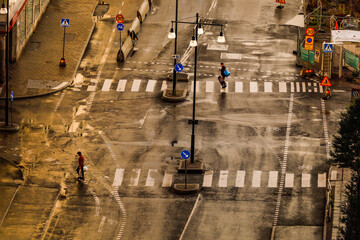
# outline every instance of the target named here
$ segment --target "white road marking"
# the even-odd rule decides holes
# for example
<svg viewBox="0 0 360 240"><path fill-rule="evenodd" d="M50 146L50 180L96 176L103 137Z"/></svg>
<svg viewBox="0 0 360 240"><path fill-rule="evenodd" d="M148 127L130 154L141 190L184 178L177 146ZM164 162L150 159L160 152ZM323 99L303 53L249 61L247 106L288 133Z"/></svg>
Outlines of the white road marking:
<svg viewBox="0 0 360 240"><path fill-rule="evenodd" d="M313 83L314 89L315 94L318 90L317 87L317 83Z"/></svg>
<svg viewBox="0 0 360 240"><path fill-rule="evenodd" d="M219 182L219 187L227 187L228 171L229 170L222 170L220 171Z"/></svg>
<svg viewBox="0 0 360 240"><path fill-rule="evenodd" d="M311 175L306 173L302 173L301 183L301 187L310 187L310 183Z"/></svg>
<svg viewBox="0 0 360 240"><path fill-rule="evenodd" d="M268 187L272 188L276 188L277 187L278 179L278 171L271 171L269 172Z"/></svg>
<svg viewBox="0 0 360 240"><path fill-rule="evenodd" d="M131 89L131 92L138 92L140 87L141 81L140 79L135 79L133 82Z"/></svg>
<svg viewBox="0 0 360 240"><path fill-rule="evenodd" d="M323 174L318 173L318 187L326 187L326 173L321 173Z"/></svg>
<svg viewBox="0 0 360 240"><path fill-rule="evenodd" d="M332 169L331 174L330 180L337 180L337 171L335 170L333 170Z"/></svg>
<svg viewBox="0 0 360 240"><path fill-rule="evenodd" d="M252 186L253 187L260 187L261 179L261 173L263 172L259 171L253 171Z"/></svg>
<svg viewBox="0 0 360 240"><path fill-rule="evenodd" d="M319 92L322 93L323 93L323 86L320 85L319 88Z"/></svg>
<svg viewBox="0 0 360 240"><path fill-rule="evenodd" d="M293 188L294 186L294 174L290 173L286 173L285 180L285 188Z"/></svg>
<svg viewBox="0 0 360 240"><path fill-rule="evenodd" d="M197 81L196 88L196 92L198 93L200 89L200 83L201 82ZM192 81L191 84L191 92L195 91L194 90L194 81Z"/></svg>
<svg viewBox="0 0 360 240"><path fill-rule="evenodd" d="M272 92L272 82L264 82L264 92Z"/></svg>
<svg viewBox="0 0 360 240"><path fill-rule="evenodd" d="M98 232L100 233L102 231L104 223L105 223L106 218L107 217L103 216L98 228Z"/></svg>
<svg viewBox="0 0 360 240"><path fill-rule="evenodd" d="M323 123L324 135L326 146L326 151L327 159L330 159L330 143L327 124L327 119L325 106L325 102L322 98L321 100L322 115Z"/></svg>
<svg viewBox="0 0 360 240"><path fill-rule="evenodd" d="M87 106L85 105L79 105L79 106L75 115L76 116L83 115L81 114L86 114L86 110Z"/></svg>
<svg viewBox="0 0 360 240"><path fill-rule="evenodd" d="M162 187L171 187L172 183L173 175L168 173L165 173L162 184Z"/></svg>
<svg viewBox="0 0 360 240"><path fill-rule="evenodd" d="M155 87L156 81L157 80L149 80L147 86L146 85L146 90L144 91L149 92L153 92Z"/></svg>
<svg viewBox="0 0 360 240"><path fill-rule="evenodd" d="M113 80L111 79L105 79L103 86L101 91L109 91Z"/></svg>
<svg viewBox="0 0 360 240"><path fill-rule="evenodd" d="M287 92L287 83L285 82L279 82L279 92Z"/></svg>
<svg viewBox="0 0 360 240"><path fill-rule="evenodd" d="M208 93L212 93L214 90L214 82L212 81L206 81L206 92Z"/></svg>
<svg viewBox="0 0 360 240"><path fill-rule="evenodd" d="M235 187L244 187L245 176L246 172L242 170L238 171L237 172Z"/></svg>
<svg viewBox="0 0 360 240"><path fill-rule="evenodd" d="M300 82L296 82L296 91L299 92L300 92Z"/></svg>
<svg viewBox="0 0 360 240"><path fill-rule="evenodd" d="M73 121L71 125L70 124L69 132L76 132L76 131L80 124L80 122Z"/></svg>
<svg viewBox="0 0 360 240"><path fill-rule="evenodd" d="M207 170L209 171L206 171L204 175L202 187L210 187L212 186L213 172L212 170Z"/></svg>
<svg viewBox="0 0 360 240"><path fill-rule="evenodd" d="M147 177L146 181L145 186L150 186L150 187L154 186L155 182L155 177L152 176L157 172L157 169L150 169L149 168Z"/></svg>
<svg viewBox="0 0 360 240"><path fill-rule="evenodd" d="M118 83L118 85L116 91L119 92L123 92L125 91L125 87L126 87L127 80L123 79L120 79Z"/></svg>
<svg viewBox="0 0 360 240"><path fill-rule="evenodd" d="M311 90L312 83L310 82L308 82L308 92L312 92L312 88Z"/></svg>
<svg viewBox="0 0 360 240"><path fill-rule="evenodd" d="M306 88L306 83L304 82L302 82L302 92L306 92L307 91Z"/></svg>
<svg viewBox="0 0 360 240"><path fill-rule="evenodd" d="M124 171L125 170L121 168L117 168L115 172L114 179L112 186L119 187L117 186L121 186L123 179Z"/></svg>
<svg viewBox="0 0 360 240"><path fill-rule="evenodd" d="M229 88L228 87L228 86L225 88L220 87L220 92L223 93L223 92L227 93Z"/></svg>
<svg viewBox="0 0 360 240"><path fill-rule="evenodd" d="M258 83L256 82L250 82L250 92L258 92Z"/></svg>
<svg viewBox="0 0 360 240"><path fill-rule="evenodd" d="M63 92L60 97L60 98L57 103L54 109L54 112L57 112L58 109L65 96L65 92ZM0 95L1 93L1 88L0 90Z"/></svg>
<svg viewBox="0 0 360 240"><path fill-rule="evenodd" d="M137 186L139 182L140 177L141 169L132 169L132 172L129 186Z"/></svg>
<svg viewBox="0 0 360 240"><path fill-rule="evenodd" d="M167 82L165 80L162 82L161 91L163 91L167 89Z"/></svg>
<svg viewBox="0 0 360 240"><path fill-rule="evenodd" d="M88 85L87 90L88 91L92 92L96 91L96 87L98 86L94 85Z"/></svg>
<svg viewBox="0 0 360 240"><path fill-rule="evenodd" d="M59 89L63 87L69 83L67 82L63 82L57 86L52 88L52 89L57 90L55 89ZM0 87L0 95L2 90Z"/></svg>
<svg viewBox="0 0 360 240"><path fill-rule="evenodd" d="M243 92L243 82L235 82L235 92Z"/></svg>
<svg viewBox="0 0 360 240"><path fill-rule="evenodd" d="M290 84L290 88L291 90L289 91L294 92L295 91L294 82L291 82Z"/></svg>

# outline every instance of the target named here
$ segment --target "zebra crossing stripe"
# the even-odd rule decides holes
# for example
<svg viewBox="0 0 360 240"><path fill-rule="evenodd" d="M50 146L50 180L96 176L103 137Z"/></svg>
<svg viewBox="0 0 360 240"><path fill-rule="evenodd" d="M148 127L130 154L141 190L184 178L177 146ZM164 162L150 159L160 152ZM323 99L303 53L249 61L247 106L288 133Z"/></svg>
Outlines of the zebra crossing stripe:
<svg viewBox="0 0 360 240"><path fill-rule="evenodd" d="M279 92L287 92L287 86L286 82L279 82Z"/></svg>
<svg viewBox="0 0 360 240"><path fill-rule="evenodd" d="M243 92L243 82L235 82L235 92Z"/></svg>
<svg viewBox="0 0 360 240"><path fill-rule="evenodd" d="M300 83L298 82L296 82L296 91L299 92L300 92Z"/></svg>
<svg viewBox="0 0 360 240"><path fill-rule="evenodd" d="M306 173L302 173L301 186L302 187L310 187L310 181L311 175Z"/></svg>
<svg viewBox="0 0 360 240"><path fill-rule="evenodd" d="M290 85L291 90L289 91L294 92L295 91L294 82L291 82Z"/></svg>
<svg viewBox="0 0 360 240"><path fill-rule="evenodd" d="M260 187L261 179L261 171L253 171L252 186L253 187Z"/></svg>
<svg viewBox="0 0 360 240"><path fill-rule="evenodd" d="M275 188L277 187L278 179L278 171L271 171L269 172L268 187L271 188Z"/></svg>
<svg viewBox="0 0 360 240"><path fill-rule="evenodd" d="M220 171L219 184L218 183L219 187L227 187L228 172L230 171L227 170L222 170Z"/></svg>
<svg viewBox="0 0 360 240"><path fill-rule="evenodd" d="M90 85L87 87L87 91L93 92L96 91L96 85Z"/></svg>
<svg viewBox="0 0 360 240"><path fill-rule="evenodd" d="M258 92L258 83L256 82L250 82L250 92Z"/></svg>
<svg viewBox="0 0 360 240"><path fill-rule="evenodd" d="M314 89L315 94L318 90L317 87L317 83L313 83Z"/></svg>
<svg viewBox="0 0 360 240"><path fill-rule="evenodd" d="M336 170L332 170L331 173L330 180L337 180L337 171Z"/></svg>
<svg viewBox="0 0 360 240"><path fill-rule="evenodd" d="M302 92L306 92L306 83L304 82L302 82Z"/></svg>
<svg viewBox="0 0 360 240"><path fill-rule="evenodd" d="M200 82L197 82L196 89L197 94L200 90ZM191 92L195 91L194 90L194 81L192 81L191 84Z"/></svg>
<svg viewBox="0 0 360 240"><path fill-rule="evenodd" d="M158 169L150 169L149 168L148 173L146 181L145 186L149 186L150 187L154 186L155 182L155 178L154 175L156 174L157 170Z"/></svg>
<svg viewBox="0 0 360 240"><path fill-rule="evenodd" d="M149 80L147 84L146 89L145 91L148 92L153 92L155 87L156 81L157 80Z"/></svg>
<svg viewBox="0 0 360 240"><path fill-rule="evenodd" d="M141 169L132 169L132 172L129 186L137 186L139 182L140 177Z"/></svg>
<svg viewBox="0 0 360 240"><path fill-rule="evenodd" d="M323 93L323 86L319 86L319 92L322 93Z"/></svg>
<svg viewBox="0 0 360 240"><path fill-rule="evenodd" d="M121 168L117 168L115 172L113 184L112 186L119 187L117 186L121 186L123 179L124 171L125 170Z"/></svg>
<svg viewBox="0 0 360 240"><path fill-rule="evenodd" d="M312 83L309 82L308 85L308 92L312 92L311 88L312 84Z"/></svg>
<svg viewBox="0 0 360 240"><path fill-rule="evenodd" d="M212 93L214 90L214 82L212 81L206 81L206 92L208 93Z"/></svg>
<svg viewBox="0 0 360 240"><path fill-rule="evenodd" d="M165 80L162 82L161 91L163 91L167 89L167 82Z"/></svg>
<svg viewBox="0 0 360 240"><path fill-rule="evenodd" d="M173 174L172 176L172 174L165 173L162 184L162 187L171 187L172 183Z"/></svg>
<svg viewBox="0 0 360 240"><path fill-rule="evenodd" d="M318 177L318 187L326 187L326 173L322 173L321 175L319 172Z"/></svg>
<svg viewBox="0 0 360 240"><path fill-rule="evenodd" d="M140 87L141 81L140 79L135 79L133 82L131 89L131 92L138 92Z"/></svg>
<svg viewBox="0 0 360 240"><path fill-rule="evenodd" d="M128 80L122 79L120 81L119 79L118 85L116 91L119 92L124 92L125 90L126 85L127 81Z"/></svg>
<svg viewBox="0 0 360 240"><path fill-rule="evenodd" d="M246 172L242 170L238 171L237 172L235 187L244 187L245 176Z"/></svg>
<svg viewBox="0 0 360 240"><path fill-rule="evenodd" d="M272 82L264 82L264 92L272 92Z"/></svg>
<svg viewBox="0 0 360 240"><path fill-rule="evenodd" d="M294 186L294 174L290 173L286 173L285 176L285 188L293 188Z"/></svg>
<svg viewBox="0 0 360 240"><path fill-rule="evenodd" d="M204 175L202 187L210 187L212 186L213 172L212 170L207 170L209 171L206 171Z"/></svg>
<svg viewBox="0 0 360 240"><path fill-rule="evenodd" d="M109 91L113 80L111 79L105 79L103 86L101 91Z"/></svg>

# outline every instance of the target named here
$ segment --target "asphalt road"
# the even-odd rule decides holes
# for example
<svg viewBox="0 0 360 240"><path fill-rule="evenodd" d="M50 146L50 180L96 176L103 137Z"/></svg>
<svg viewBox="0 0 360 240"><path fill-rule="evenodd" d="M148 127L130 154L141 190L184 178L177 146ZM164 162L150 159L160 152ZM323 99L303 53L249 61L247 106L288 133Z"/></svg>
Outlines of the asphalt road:
<svg viewBox="0 0 360 240"><path fill-rule="evenodd" d="M206 22L224 24L226 43L218 44L216 40L220 30L218 26L205 26L205 33L199 38L198 79L196 114L199 123L196 127L195 158L205 162L205 174L189 176L189 182L201 184L201 200L194 206L197 195L185 196L173 194L170 185L184 181L183 175L176 173L181 151L190 148L191 127L187 122L192 113L192 80L194 53L188 46L192 33L192 26L179 25L179 51L185 71L190 74L190 82L180 82L178 88L187 88L191 94L182 103L167 103L160 99L162 89L172 85L164 80L172 67L173 42L166 38L175 12L174 1L155 1L141 29L135 51L125 63L118 64L115 59L119 46L119 36L112 18L118 13L118 8L111 8L108 16L98 22L79 70L78 81L73 87L55 95L19 103L22 110L15 113L15 119L21 119L25 130L20 142L23 157L36 163L30 177L35 185L52 187L51 183L62 182L67 189L67 198L57 202L44 232L37 230L46 239L180 239L271 239L272 232L276 239L285 239L283 232L292 231L292 239L321 239L322 233L325 194L324 175L329 167L325 164L328 151L326 137L335 133L338 114L347 100L346 93L339 93L326 103L321 101L321 89L317 81L299 78L292 51L296 49L296 27L282 25L298 13L301 1L290 2L280 11L273 1L218 0L196 1L180 0L179 19L193 20L197 11ZM86 174L85 186L75 182L76 160L74 154L79 150L83 151L90 170ZM217 80L219 62L224 62L231 72L226 93L221 93ZM124 16L130 20L134 15Z"/></svg>

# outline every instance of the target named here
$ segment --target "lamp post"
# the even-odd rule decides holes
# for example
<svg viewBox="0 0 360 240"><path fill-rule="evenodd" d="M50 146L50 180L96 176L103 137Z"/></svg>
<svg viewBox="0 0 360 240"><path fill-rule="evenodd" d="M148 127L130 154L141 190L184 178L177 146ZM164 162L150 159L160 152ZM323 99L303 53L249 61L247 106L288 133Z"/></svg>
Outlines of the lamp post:
<svg viewBox="0 0 360 240"><path fill-rule="evenodd" d="M174 52L175 58L174 56L174 61L173 78L173 96L176 96L176 92L177 76L175 69L175 67L177 63L176 54L177 56L177 32L178 10L178 0L176 0L176 4L175 23L175 37Z"/></svg>
<svg viewBox="0 0 360 240"><path fill-rule="evenodd" d="M199 122L195 119L196 97L196 90L197 68L197 58L198 52L197 48L198 44L198 34L200 34L199 30L201 30L202 35L203 31L202 25L219 26L221 26L221 29L220 34L217 39L218 42L223 43L225 42L225 39L224 34L222 30L223 25L221 24L199 23L199 15L200 14L196 13L196 21L194 22L172 21L172 25L174 23L179 23L195 25L195 34L193 31L193 36L191 41L190 42L190 46L195 48L194 71L194 75L193 96L193 105L192 120L189 120L189 124L192 124L191 145L191 152L190 159L192 164L194 163L195 153L194 155L195 149L195 125ZM170 31L169 36L173 33L173 27ZM176 64L176 59L175 62Z"/></svg>

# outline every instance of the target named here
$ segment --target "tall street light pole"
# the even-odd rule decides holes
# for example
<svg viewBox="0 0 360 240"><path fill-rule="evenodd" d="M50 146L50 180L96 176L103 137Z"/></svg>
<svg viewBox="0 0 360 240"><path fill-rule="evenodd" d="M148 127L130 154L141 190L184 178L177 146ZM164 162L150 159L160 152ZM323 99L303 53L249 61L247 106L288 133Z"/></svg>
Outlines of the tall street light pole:
<svg viewBox="0 0 360 240"><path fill-rule="evenodd" d="M9 28L9 0L7 0L7 4L6 7L7 11L6 16L6 42L5 59L6 77L5 75L6 82L6 86L5 107L5 127L8 127L9 125L9 91L8 87L9 83L8 84L9 76Z"/></svg>
<svg viewBox="0 0 360 240"><path fill-rule="evenodd" d="M177 24L178 18L178 0L176 0L176 5L175 22L175 37L174 52L175 58L174 56L174 61L173 78L173 96L176 96L176 91L177 77L175 69L175 67L177 63L176 54L177 56L177 30L178 22Z"/></svg>

